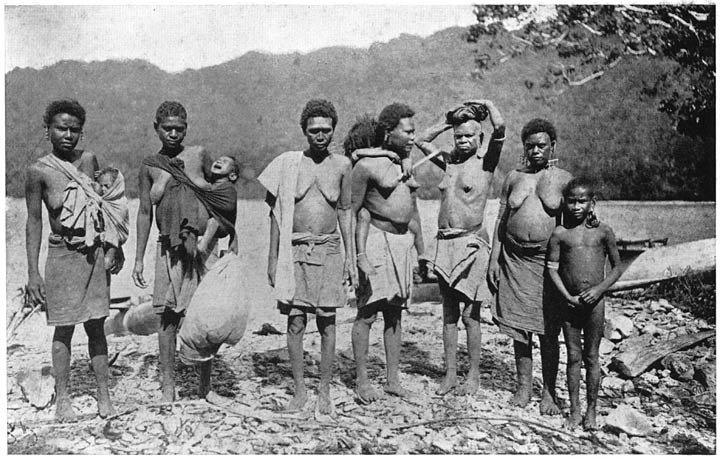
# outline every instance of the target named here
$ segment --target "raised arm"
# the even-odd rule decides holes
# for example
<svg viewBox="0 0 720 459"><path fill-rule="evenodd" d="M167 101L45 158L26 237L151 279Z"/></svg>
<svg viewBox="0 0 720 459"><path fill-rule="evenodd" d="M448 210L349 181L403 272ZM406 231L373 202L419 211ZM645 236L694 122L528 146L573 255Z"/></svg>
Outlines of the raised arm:
<svg viewBox="0 0 720 459"><path fill-rule="evenodd" d="M140 168L139 177L139 203L136 226L137 232L137 243L136 248L135 263L132 274L133 281L138 287L145 288L148 287L143 277L144 265L144 256L148 240L153 217L153 209L150 197L150 191L152 184L152 180L148 167L143 164Z"/></svg>
<svg viewBox="0 0 720 459"><path fill-rule="evenodd" d="M367 157L386 157L395 162L399 162L400 158L398 154L392 151L387 150L379 148L362 148L356 150L352 152L351 157L353 162L357 162L359 159Z"/></svg>
<svg viewBox="0 0 720 459"><path fill-rule="evenodd" d="M28 268L28 291L33 304L38 304L45 301L45 285L39 271L38 262L41 243L42 231L42 193L44 181L42 174L34 164L28 169L26 178L25 189L25 195L27 211L26 232L26 252Z"/></svg>
<svg viewBox="0 0 720 459"><path fill-rule="evenodd" d="M353 287L357 287L358 282L357 267L354 245L354 235L353 231L354 225L353 221L355 217L352 208L352 167L349 161L347 161L342 173L340 194L338 203L337 214L338 223L343 241L345 250L345 276Z"/></svg>
<svg viewBox="0 0 720 459"><path fill-rule="evenodd" d="M603 237L604 248L610 262L611 270L601 283L597 285L587 289L580 293L580 298L587 304L595 304L600 300L610 286L616 282L622 274L621 259L617 248L615 235L611 228L605 224L601 224L601 228L604 232Z"/></svg>
<svg viewBox="0 0 720 459"><path fill-rule="evenodd" d="M432 162L445 171L445 160L437 153L441 150L431 142L442 133L453 127L446 122L446 115L443 115L440 121L420 133L415 140L415 144L422 152L425 156L436 155L430 161Z"/></svg>
<svg viewBox="0 0 720 459"><path fill-rule="evenodd" d="M498 109L491 100L485 99L469 100L465 104L476 104L484 106L488 111L488 116L493 129L483 163L483 169L487 171L494 172L499 162L501 152L505 139L505 125L503 117Z"/></svg>

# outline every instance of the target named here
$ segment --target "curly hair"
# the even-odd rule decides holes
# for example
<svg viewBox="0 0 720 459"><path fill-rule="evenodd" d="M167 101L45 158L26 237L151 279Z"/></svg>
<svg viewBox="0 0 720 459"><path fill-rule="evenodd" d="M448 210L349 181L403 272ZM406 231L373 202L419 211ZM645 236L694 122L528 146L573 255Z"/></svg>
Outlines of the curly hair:
<svg viewBox="0 0 720 459"><path fill-rule="evenodd" d="M232 155L225 155L226 157L231 159L233 162L233 168L231 172L235 172L236 178L232 183L234 183L240 178L241 170L241 166L236 157Z"/></svg>
<svg viewBox="0 0 720 459"><path fill-rule="evenodd" d="M349 158L354 151L363 148L373 148L381 145L377 141L376 134L378 127L378 121L371 116L366 114L357 118L356 122L350 129L343 143L344 152Z"/></svg>
<svg viewBox="0 0 720 459"><path fill-rule="evenodd" d="M591 199L595 199L595 194L593 182L589 179L585 177L575 177L568 182L562 189L562 194L564 198L567 198L574 189L581 188L587 191L588 195ZM587 216L585 224L588 228L595 228L601 224L594 211L590 211Z"/></svg>
<svg viewBox="0 0 720 459"><path fill-rule="evenodd" d="M183 105L178 102L174 101L164 101L158 108L156 111L156 121L159 122L163 119L169 117L178 117L183 119L187 121L187 114L186 110Z"/></svg>
<svg viewBox="0 0 720 459"><path fill-rule="evenodd" d="M310 99L305 106L301 114L300 124L304 132L306 128L308 119L314 117L331 118L333 130L338 122L338 118L336 110L333 104L329 101L322 99Z"/></svg>
<svg viewBox="0 0 720 459"><path fill-rule="evenodd" d="M47 106L43 117L44 125L48 128L52 122L54 117L58 114L68 114L77 117L83 127L86 119L86 111L77 100L71 99L62 99L53 101Z"/></svg>
<svg viewBox="0 0 720 459"><path fill-rule="evenodd" d="M393 130L399 123L401 119L409 118L415 115L415 113L408 105L400 103L393 103L383 108L378 118L378 124L376 132L376 141L379 137L381 143L386 133Z"/></svg>
<svg viewBox="0 0 720 459"><path fill-rule="evenodd" d="M556 141L557 137L556 130L553 124L549 121L545 119L539 118L535 118L530 121L522 128L521 135L521 139L523 143L530 136L537 133L547 133L551 141Z"/></svg>

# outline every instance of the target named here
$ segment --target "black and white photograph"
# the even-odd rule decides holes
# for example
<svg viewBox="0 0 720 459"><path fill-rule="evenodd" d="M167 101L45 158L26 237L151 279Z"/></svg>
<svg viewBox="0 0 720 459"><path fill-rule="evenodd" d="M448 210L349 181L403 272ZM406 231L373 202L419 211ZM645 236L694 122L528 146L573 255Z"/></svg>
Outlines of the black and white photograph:
<svg viewBox="0 0 720 459"><path fill-rule="evenodd" d="M376 455L498 455L716 455L716 6L712 2L636 4L356 3L195 4L163 1L156 4L4 4L5 140L6 441L0 451L10 455Z"/></svg>

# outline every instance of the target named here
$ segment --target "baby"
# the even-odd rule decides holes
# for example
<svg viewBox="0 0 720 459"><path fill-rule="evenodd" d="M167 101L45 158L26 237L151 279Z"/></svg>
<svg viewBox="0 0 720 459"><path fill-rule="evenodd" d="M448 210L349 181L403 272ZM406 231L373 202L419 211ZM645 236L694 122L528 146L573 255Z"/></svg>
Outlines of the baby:
<svg viewBox="0 0 720 459"><path fill-rule="evenodd" d="M114 220L121 222L126 226L129 218L128 204L124 192L125 187L123 178L118 169L111 167L106 167L96 172L92 186L95 192L102 197L102 205L105 212L115 216ZM96 225L105 250L104 263L106 270L111 267L120 247L127 240L126 228L119 228L113 224L109 224L103 216L103 212L98 212Z"/></svg>
<svg viewBox="0 0 720 459"><path fill-rule="evenodd" d="M221 193L229 211L233 214L232 223L234 226L237 206L237 192L234 185L240 177L240 166L235 157L226 155L220 157L212 163L210 170L210 182L200 181L194 181L195 185L204 190L210 190ZM217 239L227 236L226 231L222 230L217 219L211 216L208 220L205 232L198 241L197 249L200 254L207 256L209 250ZM236 254L238 250L237 239L233 233L230 243L230 249Z"/></svg>
<svg viewBox="0 0 720 459"><path fill-rule="evenodd" d="M567 302L559 311L567 348L567 373L571 410L566 426L575 427L582 423L587 430L596 429L596 408L600 378L599 347L604 329L604 301L603 296L609 287L616 282L622 273L615 235L609 226L598 221L594 213L595 197L590 182L577 178L570 181L563 190L563 224L555 228L549 241L546 268L550 278ZM587 407L584 419L581 413L579 398L581 364L584 359L586 370ZM608 256L612 270L605 277L605 263Z"/></svg>

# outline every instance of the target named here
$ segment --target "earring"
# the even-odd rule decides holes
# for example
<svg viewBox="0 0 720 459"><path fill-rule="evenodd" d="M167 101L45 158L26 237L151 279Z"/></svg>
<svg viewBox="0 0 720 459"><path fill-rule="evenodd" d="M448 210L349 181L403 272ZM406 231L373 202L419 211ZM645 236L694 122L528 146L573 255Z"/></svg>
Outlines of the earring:
<svg viewBox="0 0 720 459"><path fill-rule="evenodd" d="M45 139L48 140L49 140L49 130L46 129L44 135Z"/></svg>

